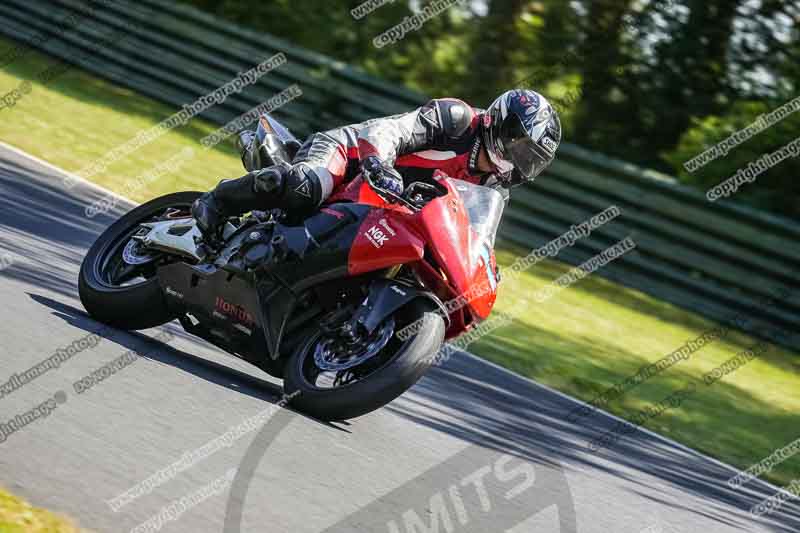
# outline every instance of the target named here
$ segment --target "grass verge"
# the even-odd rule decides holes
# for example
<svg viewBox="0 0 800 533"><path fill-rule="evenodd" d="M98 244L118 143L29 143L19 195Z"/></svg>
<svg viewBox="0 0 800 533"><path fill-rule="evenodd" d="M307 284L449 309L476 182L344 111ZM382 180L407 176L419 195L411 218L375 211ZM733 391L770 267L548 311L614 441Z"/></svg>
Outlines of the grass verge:
<svg viewBox="0 0 800 533"><path fill-rule="evenodd" d="M14 496L0 488L0 533L81 533L81 529L72 524L69 520L45 510L33 507L29 503Z"/></svg>
<svg viewBox="0 0 800 533"><path fill-rule="evenodd" d="M471 346L474 353L587 402L603 391L717 325L710 320L593 275L540 304L529 306L514 322ZM758 341L738 332L707 345L696 353L607 405L607 410L629 420L636 412L658 402L689 383L698 384L697 392L677 408L667 410L644 426L739 468L747 468L800 436L800 373L800 355L771 345L765 353L711 387L703 385L701 376ZM174 109L74 69L45 86L33 82L32 90L11 109L0 109L0 139L67 170L76 171L173 113ZM197 151L198 157L180 172L166 175L144 189L127 192L126 182L186 147L199 148L198 140L216 127L195 119L118 162L93 181L140 202L174 190L208 189L221 178L242 174L241 163L230 144L208 151ZM543 261L522 276L515 287L501 287L497 310L515 310L526 294L530 294L570 269L557 261ZM0 73L0 94L9 91L47 67L53 61L34 52ZM785 461L764 477L781 485L800 477L800 455ZM510 264L520 251L505 250L499 253L500 264ZM0 40L0 50L11 43Z"/></svg>
<svg viewBox="0 0 800 533"><path fill-rule="evenodd" d="M25 80L31 80L31 91L16 101L13 107L0 108L0 139L68 171L77 173L86 166L173 114L175 109L93 76L77 68L71 68L45 85L36 81L38 74L55 64L56 60L35 52L31 53L0 70L0 96L16 88ZM93 182L140 202L177 190L207 190L221 179L242 176L245 172L231 142L224 142L211 150L204 150L198 141L219 127L195 118L183 126L169 131L108 167L104 172L92 177ZM130 184L159 164L185 148L194 148L196 157L175 172L169 172L143 187ZM0 39L0 49L3 53L14 45L12 41Z"/></svg>
<svg viewBox="0 0 800 533"><path fill-rule="evenodd" d="M609 388L720 324L597 276L591 275L541 303L532 302L512 322L470 346L470 350L494 362L582 400L591 401ZM707 344L683 360L610 402L604 409L628 420L639 411L655 404L691 383L697 384L696 392L677 408L667 410L645 423L645 427L739 468L747 468L800 437L800 355L772 344L758 357L709 387L703 383L703 375L760 341L743 333L734 333ZM567 272L572 267L556 261L543 261L515 281L513 286L501 287L496 310L503 311L518 310L523 300ZM764 478L781 485L800 477L800 458L799 454L778 465ZM501 265L509 265L518 256L528 252L504 250L497 256Z"/></svg>

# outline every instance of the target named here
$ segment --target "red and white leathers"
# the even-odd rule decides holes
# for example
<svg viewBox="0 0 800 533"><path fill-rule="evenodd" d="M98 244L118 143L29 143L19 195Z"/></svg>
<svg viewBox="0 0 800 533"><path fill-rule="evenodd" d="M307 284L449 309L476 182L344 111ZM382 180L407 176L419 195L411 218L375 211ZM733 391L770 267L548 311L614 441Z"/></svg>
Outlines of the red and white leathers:
<svg viewBox="0 0 800 533"><path fill-rule="evenodd" d="M493 187L508 199L508 188L531 181L551 164L561 139L561 128L557 113L542 95L529 90L511 90L500 95L486 111L472 108L461 100L445 98L432 100L412 112L367 121L314 134L301 146L291 164L283 162L266 168L260 168L256 135L250 135L250 142L243 146L242 161L250 173L237 180L226 180L197 200L191 212L205 235L215 233L225 216L231 216L251 210L280 208L294 219L310 214L361 171L367 173L376 192L399 192L411 182L431 180L436 171L454 178ZM478 160L485 154L483 167L494 169L491 173L478 170Z"/></svg>
<svg viewBox="0 0 800 533"><path fill-rule="evenodd" d="M375 119L314 134L307 139L293 159L291 175L285 197L290 209L316 207L342 185L352 179L359 173L361 160L374 155L387 165L392 166L402 175L406 184L431 178L435 170L439 170L451 177L479 184L494 185L492 175L478 170L477 161L482 143L481 126L483 110L473 108L459 99L433 99L416 110L407 113Z"/></svg>

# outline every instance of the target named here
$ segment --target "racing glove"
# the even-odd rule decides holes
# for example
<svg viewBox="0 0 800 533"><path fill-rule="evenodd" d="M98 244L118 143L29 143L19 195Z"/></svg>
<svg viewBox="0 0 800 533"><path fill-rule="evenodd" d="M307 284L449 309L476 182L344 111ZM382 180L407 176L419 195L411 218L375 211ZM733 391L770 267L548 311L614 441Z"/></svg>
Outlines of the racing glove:
<svg viewBox="0 0 800 533"><path fill-rule="evenodd" d="M402 195L404 188L403 178L394 168L385 164L378 157L373 155L365 158L362 162L362 173L367 181L376 193L387 201L392 202L396 201L391 195L387 195L382 191L388 191L398 196Z"/></svg>

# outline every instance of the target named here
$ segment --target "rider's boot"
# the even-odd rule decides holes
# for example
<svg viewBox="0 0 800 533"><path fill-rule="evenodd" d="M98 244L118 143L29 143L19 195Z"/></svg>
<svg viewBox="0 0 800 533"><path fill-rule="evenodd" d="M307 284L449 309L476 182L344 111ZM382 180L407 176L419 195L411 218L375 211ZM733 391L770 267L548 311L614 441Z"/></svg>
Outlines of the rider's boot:
<svg viewBox="0 0 800 533"><path fill-rule="evenodd" d="M249 173L241 178L221 181L216 188L197 199L192 206L192 214L204 236L216 239L223 223L229 217L246 213L253 210L279 207L282 194L285 170L283 167L270 167Z"/></svg>

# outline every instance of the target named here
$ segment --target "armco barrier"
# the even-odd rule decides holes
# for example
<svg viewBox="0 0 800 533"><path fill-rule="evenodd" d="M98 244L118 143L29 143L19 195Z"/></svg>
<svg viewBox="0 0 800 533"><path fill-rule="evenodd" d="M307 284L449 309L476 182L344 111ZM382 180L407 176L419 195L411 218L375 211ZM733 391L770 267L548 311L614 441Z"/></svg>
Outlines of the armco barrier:
<svg viewBox="0 0 800 533"><path fill-rule="evenodd" d="M769 337L777 328L793 333L782 344L800 349L800 224L730 202L708 203L702 193L679 185L671 178L564 143L552 168L533 185L515 190L501 232L501 239L527 250L537 247L612 204L622 208L623 215L559 255L559 259L576 265L628 235L637 243L637 248L597 273L722 322L738 314L752 318L745 328L758 336ZM7 0L0 5L0 33L25 42L34 32L49 36L37 46L45 52L177 108L213 90L277 52L284 52L288 62L265 76L256 83L199 115L221 125L296 82L304 95L275 112L300 136L348 123L408 110L427 100L425 96L366 75L346 65L277 38L234 25L180 3L161 0L82 2L75 0L39 1ZM100 50L92 45L104 35L125 29L129 36ZM792 291L790 297L773 305L758 305L781 287ZM82 16L81 23L64 32L58 23L71 15Z"/></svg>

